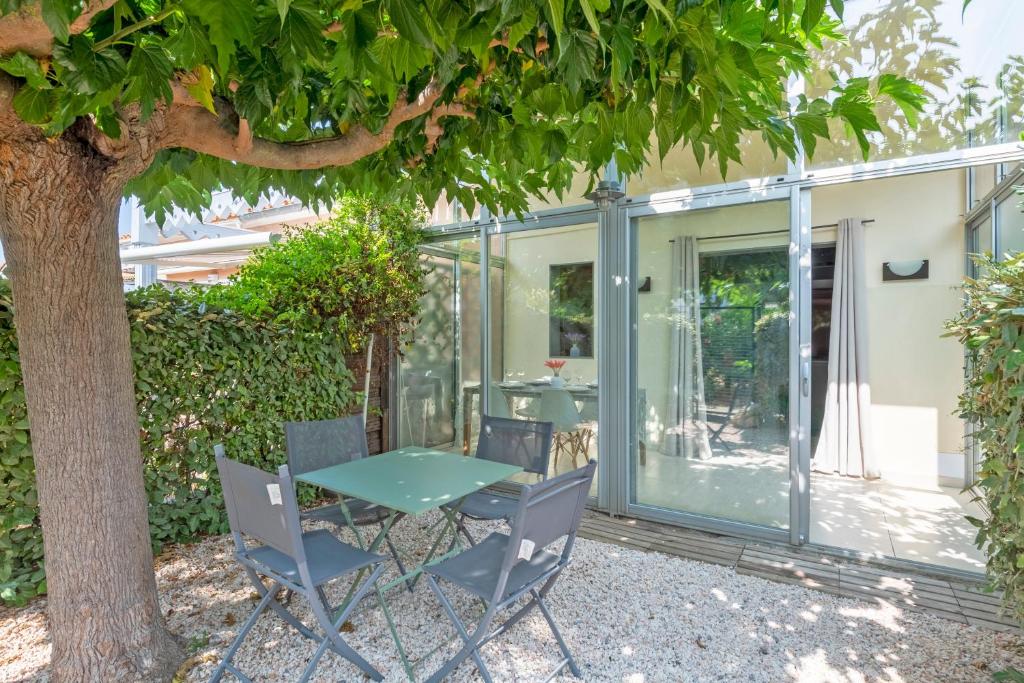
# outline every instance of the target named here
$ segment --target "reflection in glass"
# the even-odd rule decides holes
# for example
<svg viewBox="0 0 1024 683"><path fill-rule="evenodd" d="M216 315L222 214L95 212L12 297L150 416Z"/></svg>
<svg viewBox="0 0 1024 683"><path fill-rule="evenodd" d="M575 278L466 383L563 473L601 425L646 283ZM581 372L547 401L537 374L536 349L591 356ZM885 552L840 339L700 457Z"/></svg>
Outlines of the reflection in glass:
<svg viewBox="0 0 1024 683"><path fill-rule="evenodd" d="M1024 210L1021 205L1022 197L1016 194L1012 194L996 206L999 254L1001 259L1024 251Z"/></svg>
<svg viewBox="0 0 1024 683"><path fill-rule="evenodd" d="M399 413L398 445L433 447L461 451L467 435L466 428L464 394L456 389L468 382L479 382L480 358L479 348L481 311L479 299L479 239L466 239L423 245L421 261L426 272L419 316L413 333L402 351L398 374L398 393Z"/></svg>
<svg viewBox="0 0 1024 683"><path fill-rule="evenodd" d="M500 306L492 304L491 376L489 402L491 415L553 422L556 436L549 469L551 475L584 465L588 459L597 457L598 419L597 349L594 331L600 323L594 307L598 245L596 225L585 225L510 233L492 238L492 303L495 296L493 267L500 264L502 286ZM565 361L557 372L544 364L552 359ZM466 390L478 393L478 385ZM590 493L596 496L596 482Z"/></svg>
<svg viewBox="0 0 1024 683"><path fill-rule="evenodd" d="M651 277L651 291L637 294L637 440L633 465L636 503L780 528L788 527L789 513L789 345L788 205L782 201L639 219L637 224L638 280Z"/></svg>
<svg viewBox="0 0 1024 683"><path fill-rule="evenodd" d="M1024 98L1024 63L1018 28L1024 21L1024 4L1016 0L990 0L972 3L964 12L963 0L856 0L845 3L843 29L850 40L842 43L831 41L815 60L819 66L807 79L806 90L808 97L827 97L833 82L829 72L837 73L841 82L851 78L889 73L902 75L925 87L930 101L916 128L909 127L905 113L884 99L877 110L881 131L869 134L872 148L869 159L878 160L1014 141L1022 129L1022 105ZM855 137L847 134L841 123L833 123L830 142L820 142L811 165L821 167L859 163L864 161Z"/></svg>

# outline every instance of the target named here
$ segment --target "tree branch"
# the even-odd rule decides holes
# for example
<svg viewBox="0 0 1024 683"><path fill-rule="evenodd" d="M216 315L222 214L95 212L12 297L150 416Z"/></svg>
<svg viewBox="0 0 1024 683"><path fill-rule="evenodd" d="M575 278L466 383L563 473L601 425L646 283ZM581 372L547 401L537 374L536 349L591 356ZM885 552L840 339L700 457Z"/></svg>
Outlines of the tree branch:
<svg viewBox="0 0 1024 683"><path fill-rule="evenodd" d="M0 57L22 51L36 58L48 56L52 53L54 37L42 18L40 4L37 2L0 17ZM71 34L77 34L86 30L94 17L99 13L114 5L116 0L91 0L86 2L83 12L70 24L69 30Z"/></svg>
<svg viewBox="0 0 1024 683"><path fill-rule="evenodd" d="M174 88L175 100L167 115L165 133L159 144L165 148L181 147L220 158L263 168L283 170L308 170L336 166L346 166L383 149L393 140L395 131L399 125L431 112L427 134L431 149L440 135L439 119L445 116L473 116L466 108L457 103L435 106L443 91L441 84L432 81L413 101L400 100L391 113L383 128L377 133L359 125L339 136L296 143L284 143L252 138L247 129L249 124L241 120L227 102L219 101L219 114L215 115L198 105L181 85Z"/></svg>

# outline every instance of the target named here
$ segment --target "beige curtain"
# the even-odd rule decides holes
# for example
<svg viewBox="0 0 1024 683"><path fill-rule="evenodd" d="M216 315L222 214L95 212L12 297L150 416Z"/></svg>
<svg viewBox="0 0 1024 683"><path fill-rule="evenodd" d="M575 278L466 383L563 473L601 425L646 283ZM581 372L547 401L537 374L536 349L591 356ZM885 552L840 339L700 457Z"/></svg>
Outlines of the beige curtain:
<svg viewBox="0 0 1024 683"><path fill-rule="evenodd" d="M872 444L871 415L871 399L868 362L868 339L864 258L864 226L859 218L850 218L839 221L832 303L827 389L822 427L812 463L815 471L872 479L880 476Z"/></svg>
<svg viewBox="0 0 1024 683"><path fill-rule="evenodd" d="M666 452L671 455L704 460L711 456L707 423L702 361L699 271L699 256L696 238L690 236L676 238L671 243L671 276L672 298L670 306L671 342L669 384L669 401L665 430Z"/></svg>

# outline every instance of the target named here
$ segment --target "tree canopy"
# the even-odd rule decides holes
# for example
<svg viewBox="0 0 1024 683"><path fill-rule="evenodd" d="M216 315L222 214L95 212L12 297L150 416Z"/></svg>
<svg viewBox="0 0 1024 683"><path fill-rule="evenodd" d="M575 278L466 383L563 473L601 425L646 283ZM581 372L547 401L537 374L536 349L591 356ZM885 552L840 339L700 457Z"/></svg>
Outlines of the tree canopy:
<svg viewBox="0 0 1024 683"><path fill-rule="evenodd" d="M810 71L810 49L838 39L843 0L423 0L46 0L40 3L0 0L0 102L49 135L75 134L114 163L126 156L157 153L156 162L128 186L160 220L173 205L197 211L220 186L252 200L272 186L312 203L329 202L349 190L418 196L431 206L441 195L507 212L525 211L527 195L551 189L560 194L579 170L595 175L613 158L625 174L641 169L652 145L662 157L677 144L688 144L699 161L725 166L739 161L739 142L746 134L762 135L774 152L794 156L800 143L811 153L832 119L841 121L866 155L868 132L880 130L873 108L887 98L913 122L924 101L923 89L895 74L836 82L824 98L788 100L786 78Z"/></svg>

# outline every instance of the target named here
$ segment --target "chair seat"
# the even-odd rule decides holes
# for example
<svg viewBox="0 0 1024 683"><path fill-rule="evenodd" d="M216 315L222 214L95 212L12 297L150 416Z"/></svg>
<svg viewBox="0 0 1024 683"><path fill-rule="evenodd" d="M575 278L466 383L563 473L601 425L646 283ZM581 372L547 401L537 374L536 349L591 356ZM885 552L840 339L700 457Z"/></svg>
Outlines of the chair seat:
<svg viewBox="0 0 1024 683"><path fill-rule="evenodd" d="M364 551L338 540L328 531L323 529L303 533L302 539L314 588L334 578L345 574L384 561L384 557ZM245 555L251 560L296 583L301 583L296 563L291 557L270 546L263 546L246 551Z"/></svg>
<svg viewBox="0 0 1024 683"><path fill-rule="evenodd" d="M438 564L426 566L425 571L458 586L480 598L490 600L494 595L509 539L507 534L493 533L472 548ZM541 576L558 565L560 557L544 550L535 552L529 561L522 560L511 569L503 600L534 582Z"/></svg>
<svg viewBox="0 0 1024 683"><path fill-rule="evenodd" d="M356 499L347 499L346 503L354 524L358 526L384 522L390 513L388 509L367 501ZM300 516L304 519L309 519L328 522L340 527L348 526L345 517L338 502L301 512Z"/></svg>
<svg viewBox="0 0 1024 683"><path fill-rule="evenodd" d="M485 491L478 491L466 497L458 509L462 514L475 519L488 520L511 519L516 513L519 502L517 498L489 493Z"/></svg>

